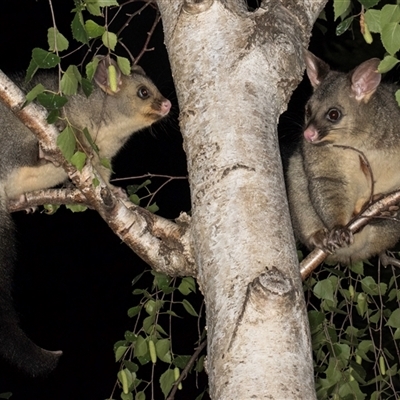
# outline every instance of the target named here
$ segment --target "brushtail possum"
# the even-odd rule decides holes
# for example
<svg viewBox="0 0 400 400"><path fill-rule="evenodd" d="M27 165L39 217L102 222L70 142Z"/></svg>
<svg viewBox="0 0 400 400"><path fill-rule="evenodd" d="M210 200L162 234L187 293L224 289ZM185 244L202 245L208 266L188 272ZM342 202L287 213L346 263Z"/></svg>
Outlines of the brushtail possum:
<svg viewBox="0 0 400 400"><path fill-rule="evenodd" d="M26 192L48 188L64 182L68 177L63 169L39 157L39 146L36 137L14 115L7 107L0 103L0 279L0 354L11 363L34 376L45 374L55 368L61 353L44 350L33 343L25 334L19 326L17 314L13 307L11 294L13 263L15 259L14 228L12 219L7 210L8 199L17 199ZM107 83L107 70L109 59L104 58L99 64L95 75L96 87L89 98L81 94L71 97L64 109L64 116L75 127L80 130L87 128L99 149L99 158L112 158L126 142L132 133L149 126L167 115L171 107L170 101L163 97L155 86L140 67L134 67L130 76L120 75L118 90L111 95ZM34 79L43 83L46 88L57 90L58 82L56 75L45 74ZM108 181L111 172L97 162L95 167L100 169L99 173ZM21 78L16 77L15 81L20 87L27 89Z"/></svg>
<svg viewBox="0 0 400 400"><path fill-rule="evenodd" d="M287 172L287 184L289 203L295 237L310 249L317 247L330 252L327 261L348 264L379 254L394 246L400 237L400 223L390 219L376 219L353 236L346 226L372 199L400 188L400 109L395 99L395 86L381 83L381 75L377 70L379 59L374 58L366 61L347 74L332 71L327 64L308 51L305 56L306 71L314 91L306 106L305 127L302 140L299 147L290 159Z"/></svg>

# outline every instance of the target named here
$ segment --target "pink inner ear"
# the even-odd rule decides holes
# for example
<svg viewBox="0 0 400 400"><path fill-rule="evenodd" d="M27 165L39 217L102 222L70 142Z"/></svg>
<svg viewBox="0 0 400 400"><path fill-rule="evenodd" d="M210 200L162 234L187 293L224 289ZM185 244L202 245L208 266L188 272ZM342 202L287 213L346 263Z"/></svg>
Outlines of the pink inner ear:
<svg viewBox="0 0 400 400"><path fill-rule="evenodd" d="M356 100L360 100L367 99L373 94L379 85L381 80L381 74L377 70L380 60L376 58L372 58L374 59L367 60L354 70L351 80L352 82L352 86L351 88L355 96Z"/></svg>
<svg viewBox="0 0 400 400"><path fill-rule="evenodd" d="M321 84L322 81L326 76L330 70L330 66L310 52L305 50L304 58L306 65L306 71L309 78L310 82L314 89Z"/></svg>
<svg viewBox="0 0 400 400"><path fill-rule="evenodd" d="M307 53L305 58L307 74L312 85L314 87L318 86L320 84L320 80L318 78L318 69L314 59Z"/></svg>

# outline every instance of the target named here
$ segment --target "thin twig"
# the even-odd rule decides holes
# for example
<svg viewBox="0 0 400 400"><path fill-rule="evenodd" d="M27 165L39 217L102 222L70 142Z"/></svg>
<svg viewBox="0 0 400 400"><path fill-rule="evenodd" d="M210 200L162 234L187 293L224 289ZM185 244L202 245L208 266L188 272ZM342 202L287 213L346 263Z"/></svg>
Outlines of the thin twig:
<svg viewBox="0 0 400 400"><path fill-rule="evenodd" d="M170 394L166 400L174 400L174 397L178 388L179 383L181 383L186 377L189 371L198 357L201 351L203 350L207 343L207 339L205 339L197 348L193 355L191 357L188 363L182 371L177 381L174 383L173 388Z"/></svg>
<svg viewBox="0 0 400 400"><path fill-rule="evenodd" d="M145 52L150 51L151 51L155 48L150 49L147 47L154 32L156 27L158 24L161 18L161 16L158 10L157 11L156 17L155 19L151 29L150 30L147 34L148 36L144 45L141 51L137 57L136 56L135 64L139 63L138 62Z"/></svg>

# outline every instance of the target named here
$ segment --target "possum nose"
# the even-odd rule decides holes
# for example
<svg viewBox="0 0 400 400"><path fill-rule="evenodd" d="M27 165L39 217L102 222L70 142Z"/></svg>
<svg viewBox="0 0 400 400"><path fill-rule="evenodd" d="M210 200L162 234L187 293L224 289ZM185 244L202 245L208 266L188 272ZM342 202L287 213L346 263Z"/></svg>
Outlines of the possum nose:
<svg viewBox="0 0 400 400"><path fill-rule="evenodd" d="M171 103L170 101L166 99L161 103L161 107L160 111L163 116L167 115L169 112L171 108Z"/></svg>
<svg viewBox="0 0 400 400"><path fill-rule="evenodd" d="M304 132L304 138L309 142L313 142L318 140L319 138L319 133L317 129L317 128L312 125L311 125L307 127L307 128Z"/></svg>

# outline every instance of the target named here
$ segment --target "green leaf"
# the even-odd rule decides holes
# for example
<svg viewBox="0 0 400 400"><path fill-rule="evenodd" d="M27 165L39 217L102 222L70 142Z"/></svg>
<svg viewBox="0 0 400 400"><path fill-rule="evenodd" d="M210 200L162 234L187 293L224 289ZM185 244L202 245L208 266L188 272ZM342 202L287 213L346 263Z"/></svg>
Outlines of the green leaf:
<svg viewBox="0 0 400 400"><path fill-rule="evenodd" d="M388 320L386 324L388 326L390 326L396 328L400 328L400 309L397 309L393 311Z"/></svg>
<svg viewBox="0 0 400 400"><path fill-rule="evenodd" d="M134 204L138 206L140 205L140 199L138 195L134 194L133 194L129 196L129 200Z"/></svg>
<svg viewBox="0 0 400 400"><path fill-rule="evenodd" d="M131 71L131 65L129 59L122 57L117 56L117 63L119 68L124 75L130 75Z"/></svg>
<svg viewBox="0 0 400 400"><path fill-rule="evenodd" d="M157 310L156 307L156 303L155 301L151 299L146 302L145 307L146 312L150 315L154 315L155 314Z"/></svg>
<svg viewBox="0 0 400 400"><path fill-rule="evenodd" d="M198 372L202 372L204 368L204 365L205 355L202 355L198 360L195 367L195 371Z"/></svg>
<svg viewBox="0 0 400 400"><path fill-rule="evenodd" d="M395 97L397 102L399 105L400 107L400 90L397 90L395 93Z"/></svg>
<svg viewBox="0 0 400 400"><path fill-rule="evenodd" d="M115 6L119 6L117 0L97 0L97 2L100 7Z"/></svg>
<svg viewBox="0 0 400 400"><path fill-rule="evenodd" d="M37 98L38 102L48 110L53 110L62 108L67 102L68 100L66 97L62 96L52 93L44 93L37 94Z"/></svg>
<svg viewBox="0 0 400 400"><path fill-rule="evenodd" d="M160 325L156 324L155 326L155 330L165 336L169 336L168 335L166 332Z"/></svg>
<svg viewBox="0 0 400 400"><path fill-rule="evenodd" d="M345 13L350 6L350 0L334 0L334 20L336 21L339 17Z"/></svg>
<svg viewBox="0 0 400 400"><path fill-rule="evenodd" d="M80 151L76 151L71 158L70 162L77 168L77 170L81 172L84 165L85 165L86 159L86 154Z"/></svg>
<svg viewBox="0 0 400 400"><path fill-rule="evenodd" d="M373 277L369 276L367 276L361 280L361 284L363 291L367 294L373 295L377 295L379 294L378 287Z"/></svg>
<svg viewBox="0 0 400 400"><path fill-rule="evenodd" d="M161 375L160 380L160 386L162 391L164 395L166 398L171 389L175 381L174 375L174 371L172 369L168 369Z"/></svg>
<svg viewBox="0 0 400 400"><path fill-rule="evenodd" d="M153 285L157 288L161 289L162 290L169 287L171 280L171 279L168 275L152 270L151 273L154 277L153 281Z"/></svg>
<svg viewBox="0 0 400 400"><path fill-rule="evenodd" d="M112 169L110 161L108 158L101 158L100 161L101 165L108 169L112 171Z"/></svg>
<svg viewBox="0 0 400 400"><path fill-rule="evenodd" d="M393 339L397 340L400 339L400 328L397 328L395 332L394 331Z"/></svg>
<svg viewBox="0 0 400 400"><path fill-rule="evenodd" d="M12 393L10 392L4 392L6 393L1 393L0 395L0 399L10 399L12 395Z"/></svg>
<svg viewBox="0 0 400 400"><path fill-rule="evenodd" d="M378 323L381 317L381 310L378 310L377 312L369 316L369 321L375 324Z"/></svg>
<svg viewBox="0 0 400 400"><path fill-rule="evenodd" d="M100 60L98 59L100 58L95 57L92 61L87 64L85 69L86 71L86 75L88 80L90 81L92 80L98 66Z"/></svg>
<svg viewBox="0 0 400 400"><path fill-rule="evenodd" d="M63 35L57 30L53 27L52 27L48 29L48 38L49 50L53 52L56 51L60 51L60 52L65 50L68 49L69 43L65 36Z"/></svg>
<svg viewBox="0 0 400 400"><path fill-rule="evenodd" d="M116 34L108 31L106 31L102 36L102 41L105 46L113 51L114 51L118 40Z"/></svg>
<svg viewBox="0 0 400 400"><path fill-rule="evenodd" d="M337 25L336 30L336 35L339 36L346 32L348 30L352 23L354 18L353 16L347 18Z"/></svg>
<svg viewBox="0 0 400 400"><path fill-rule="evenodd" d="M155 319L155 315L150 315L143 320L143 327L144 331L148 334L151 334L153 331Z"/></svg>
<svg viewBox="0 0 400 400"><path fill-rule="evenodd" d="M189 361L191 357L192 356L186 355L181 355L176 357L175 357L172 362L176 367L178 367L183 370L185 368Z"/></svg>
<svg viewBox="0 0 400 400"><path fill-rule="evenodd" d="M150 183L151 185L151 180L147 179L142 184L138 185L128 185L127 188L128 194L133 194L137 193L140 189L149 185Z"/></svg>
<svg viewBox="0 0 400 400"><path fill-rule="evenodd" d="M145 400L146 398L145 393L142 391L138 392L137 392L135 396L135 400Z"/></svg>
<svg viewBox="0 0 400 400"><path fill-rule="evenodd" d="M132 343L136 342L138 336L133 332L130 331L126 331L124 335L126 341Z"/></svg>
<svg viewBox="0 0 400 400"><path fill-rule="evenodd" d="M159 209L159 208L156 202L154 202L154 203L146 207L146 210L154 214L155 213L160 210Z"/></svg>
<svg viewBox="0 0 400 400"><path fill-rule="evenodd" d="M334 343L333 346L335 357L343 362L344 365L346 365L350 357L350 346L346 344Z"/></svg>
<svg viewBox="0 0 400 400"><path fill-rule="evenodd" d="M357 303L356 308L360 316L363 317L365 314L368 308L367 300L367 296L363 293L359 293L357 297Z"/></svg>
<svg viewBox="0 0 400 400"><path fill-rule="evenodd" d="M87 33L83 24L83 17L81 12L76 12L72 22L71 24L72 34L74 39L84 44L89 44L89 41Z"/></svg>
<svg viewBox="0 0 400 400"><path fill-rule="evenodd" d="M46 121L49 123L47 124L52 124L56 122L59 118L60 114L60 110L58 109L54 110L51 110L47 116Z"/></svg>
<svg viewBox="0 0 400 400"><path fill-rule="evenodd" d="M142 307L143 306L136 306L134 307L133 307L129 309L128 309L127 313L130 318L131 318L137 315L141 311Z"/></svg>
<svg viewBox="0 0 400 400"><path fill-rule="evenodd" d="M400 22L400 9L399 5L396 5L388 4L381 8L381 16L380 23L382 28L387 24L392 23L396 23Z"/></svg>
<svg viewBox="0 0 400 400"><path fill-rule="evenodd" d="M92 20L87 20L85 23L85 28L89 38L95 38L101 36L102 36L105 31L105 27L101 26Z"/></svg>
<svg viewBox="0 0 400 400"><path fill-rule="evenodd" d="M333 301L334 299L334 289L332 281L328 279L327 279L319 281L315 286L314 285L313 292L317 298L322 299Z"/></svg>
<svg viewBox="0 0 400 400"><path fill-rule="evenodd" d="M93 15L97 16L101 16L102 15L101 12L100 7L98 3L98 0L87 0L86 3L87 10Z"/></svg>
<svg viewBox="0 0 400 400"><path fill-rule="evenodd" d="M131 372L137 372L139 370L139 366L135 363L128 360L123 360L123 365Z"/></svg>
<svg viewBox="0 0 400 400"><path fill-rule="evenodd" d="M349 399L361 400L365 399L366 395L360 391L359 383L355 380L354 380L347 382L340 386L339 389L339 395L341 399Z"/></svg>
<svg viewBox="0 0 400 400"><path fill-rule="evenodd" d="M61 79L61 91L66 95L73 95L77 93L78 85L79 82L82 78L77 67L74 65L70 65L67 69L63 75Z"/></svg>
<svg viewBox="0 0 400 400"><path fill-rule="evenodd" d="M128 348L128 346L119 346L115 351L115 361L118 362L123 356Z"/></svg>
<svg viewBox="0 0 400 400"><path fill-rule="evenodd" d="M36 99L37 95L44 92L45 91L45 87L41 84L39 83L31 90L26 94L26 104L28 104L34 100Z"/></svg>
<svg viewBox="0 0 400 400"><path fill-rule="evenodd" d="M382 27L381 37L383 45L390 55L394 55L400 48L400 26L398 22L393 22L387 24Z"/></svg>
<svg viewBox="0 0 400 400"><path fill-rule="evenodd" d="M338 368L338 364L336 360L332 357L329 359L329 363L328 367L325 372L326 376L326 380L321 380L324 386L328 388L333 386L338 382L339 382L342 376L340 369Z"/></svg>
<svg viewBox="0 0 400 400"><path fill-rule="evenodd" d="M308 317L310 325L310 328L312 333L316 331L321 325L325 320L325 314L321 312L314 310L312 310L308 312Z"/></svg>
<svg viewBox="0 0 400 400"><path fill-rule="evenodd" d="M374 6L379 3L380 0L357 0L367 9L368 9Z"/></svg>
<svg viewBox="0 0 400 400"><path fill-rule="evenodd" d="M134 348L134 353L135 357L140 357L145 356L148 352L148 347L146 339L139 335L136 341Z"/></svg>
<svg viewBox="0 0 400 400"><path fill-rule="evenodd" d="M66 204L65 207L71 211L75 213L76 212L83 212L87 210L87 206L79 204Z"/></svg>
<svg viewBox="0 0 400 400"><path fill-rule="evenodd" d="M355 273L360 275L363 276L364 274L364 265L362 261L359 261L359 262L349 265L349 269Z"/></svg>
<svg viewBox="0 0 400 400"><path fill-rule="evenodd" d="M73 130L70 126L67 126L60 134L57 138L57 145L60 149L65 158L70 162L71 158L75 151L76 143L76 139Z"/></svg>
<svg viewBox="0 0 400 400"><path fill-rule="evenodd" d="M48 69L57 66L61 60L58 56L52 53L47 51L40 48L34 48L32 51L32 60L34 61L38 68Z"/></svg>
<svg viewBox="0 0 400 400"><path fill-rule="evenodd" d="M161 339L157 341L155 345L157 356L160 360L169 364L171 363L172 359L171 360L170 345L170 340L168 339Z"/></svg>
<svg viewBox="0 0 400 400"><path fill-rule="evenodd" d="M25 81L28 82L30 81L37 71L39 67L38 66L36 62L32 59L31 60L29 66L28 66L25 78Z"/></svg>
<svg viewBox="0 0 400 400"><path fill-rule="evenodd" d="M60 207L59 205L45 204L44 207L46 214L51 215L55 213Z"/></svg>
<svg viewBox="0 0 400 400"><path fill-rule="evenodd" d="M60 62L60 58L56 55L39 48L35 48L32 52L32 58L28 67L25 79L28 83L30 81L38 69L39 68L51 68L55 66Z"/></svg>
<svg viewBox="0 0 400 400"><path fill-rule="evenodd" d="M84 93L86 97L89 97L93 91L94 87L92 83L87 79L86 78L82 78L81 82L81 86Z"/></svg>
<svg viewBox="0 0 400 400"><path fill-rule="evenodd" d="M381 11L379 10L374 10L373 9L366 11L364 15L365 21L365 22L368 26L370 32L376 33L380 33L381 31Z"/></svg>
<svg viewBox="0 0 400 400"><path fill-rule="evenodd" d="M191 315L197 317L198 315L197 313L191 304L185 299L182 302L182 304L187 312Z"/></svg>
<svg viewBox="0 0 400 400"><path fill-rule="evenodd" d="M374 350L374 346L371 340L364 340L359 343L359 344L356 351L356 355L359 356L364 360L369 361L373 361L369 359L367 355L368 352L373 352Z"/></svg>
<svg viewBox="0 0 400 400"><path fill-rule="evenodd" d="M384 57L384 58L380 63L378 67L378 71L381 73L385 73L391 70L396 64L400 62L397 58L389 55L388 55Z"/></svg>
<svg viewBox="0 0 400 400"><path fill-rule="evenodd" d="M196 291L196 287L194 279L191 277L184 277L182 280L181 284L179 285L178 289L182 294L186 296L190 293L193 292L195 293Z"/></svg>

